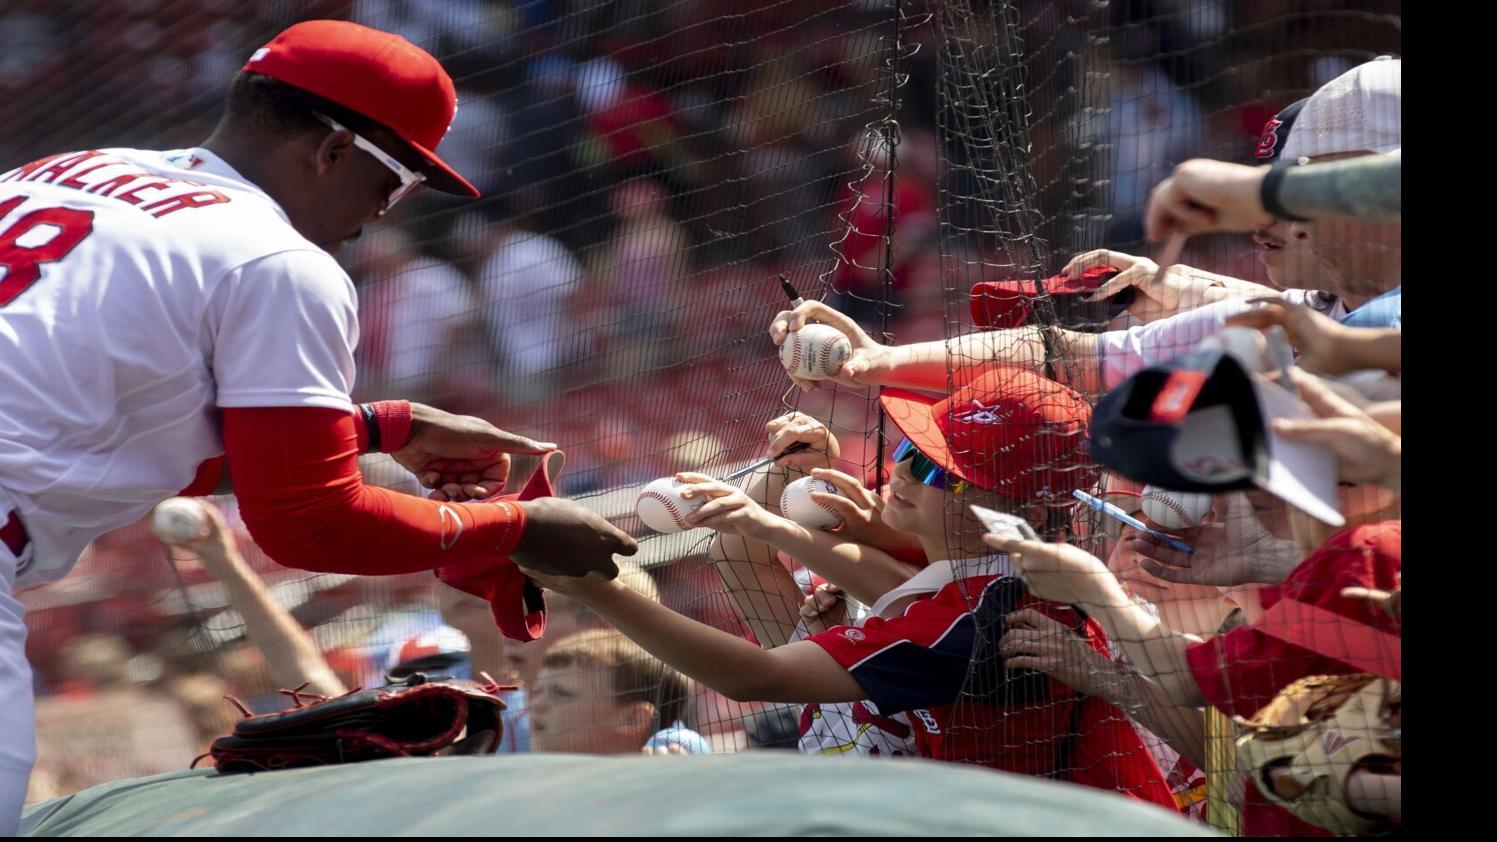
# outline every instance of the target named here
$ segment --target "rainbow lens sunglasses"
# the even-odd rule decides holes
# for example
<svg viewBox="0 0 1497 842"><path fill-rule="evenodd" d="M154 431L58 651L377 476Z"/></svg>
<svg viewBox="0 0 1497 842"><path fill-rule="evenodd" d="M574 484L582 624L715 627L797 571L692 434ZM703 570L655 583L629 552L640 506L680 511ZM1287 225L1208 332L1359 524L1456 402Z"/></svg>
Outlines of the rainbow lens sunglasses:
<svg viewBox="0 0 1497 842"><path fill-rule="evenodd" d="M908 460L911 462L910 469L915 478L925 485L959 494L966 490L969 483L952 474L932 461L919 451L908 438L903 438L896 447L893 455L895 464Z"/></svg>

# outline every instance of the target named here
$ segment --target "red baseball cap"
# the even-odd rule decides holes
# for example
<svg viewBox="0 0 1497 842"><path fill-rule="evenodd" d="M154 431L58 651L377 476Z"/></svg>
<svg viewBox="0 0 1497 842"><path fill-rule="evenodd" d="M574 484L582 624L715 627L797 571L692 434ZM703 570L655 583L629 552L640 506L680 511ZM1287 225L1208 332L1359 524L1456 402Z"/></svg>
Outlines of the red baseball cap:
<svg viewBox="0 0 1497 842"><path fill-rule="evenodd" d="M400 36L346 21L314 20L292 25L253 53L241 70L261 74L322 97L388 127L429 162L426 185L443 192L478 198L479 191L435 154L435 150L449 128L456 111L457 99L453 81L433 56Z"/></svg>
<svg viewBox="0 0 1497 842"><path fill-rule="evenodd" d="M942 400L896 388L883 389L879 398L890 419L924 456L951 473L975 485L1014 500L1060 505L1073 503L1071 491L1094 485L1099 472L1086 453L1091 407L1079 393L1031 371L1011 366L996 366Z"/></svg>
<svg viewBox="0 0 1497 842"><path fill-rule="evenodd" d="M980 282L974 285L969 293L969 304L974 327L991 331L1021 326L1029 316L1033 300L1040 295L1036 282L1031 279ZM1085 269L1077 279L1061 274L1044 279L1042 283L1046 293L1053 296L1072 295L1089 295L1095 292L1108 280L1121 271L1111 266L1103 265Z"/></svg>

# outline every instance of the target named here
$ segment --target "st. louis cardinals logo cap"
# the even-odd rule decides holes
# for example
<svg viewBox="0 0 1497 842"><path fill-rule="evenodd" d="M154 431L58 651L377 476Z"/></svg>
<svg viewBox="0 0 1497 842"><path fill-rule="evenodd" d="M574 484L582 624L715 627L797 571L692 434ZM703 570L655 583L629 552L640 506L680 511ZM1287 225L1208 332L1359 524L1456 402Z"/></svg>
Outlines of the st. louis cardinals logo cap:
<svg viewBox="0 0 1497 842"><path fill-rule="evenodd" d="M1308 101L1308 97L1285 106L1272 118L1265 123L1254 153L1255 163L1271 163L1277 159L1285 145L1298 115Z"/></svg>
<svg viewBox="0 0 1497 842"><path fill-rule="evenodd" d="M1091 487L1098 473L1085 451L1090 406L1079 393L1026 369L994 365L943 400L903 389L884 388L879 398L890 419L921 454L955 476L1015 501L1069 506L1073 489Z"/></svg>
<svg viewBox="0 0 1497 842"><path fill-rule="evenodd" d="M429 162L427 185L442 192L477 197L481 193L434 152L450 126L458 104L453 81L433 56L400 36L346 21L314 20L292 25L254 53L241 70L262 74L329 100L388 127Z"/></svg>
<svg viewBox="0 0 1497 842"><path fill-rule="evenodd" d="M1273 432L1272 419L1313 417L1315 413L1284 388L1252 376L1234 356L1218 349L1181 354L1165 363L1142 369L1096 403L1091 422L1091 456L1102 466L1132 480L1172 490L1217 493L1260 487L1333 527L1345 522L1337 507L1337 462L1334 453L1321 446L1279 439Z"/></svg>

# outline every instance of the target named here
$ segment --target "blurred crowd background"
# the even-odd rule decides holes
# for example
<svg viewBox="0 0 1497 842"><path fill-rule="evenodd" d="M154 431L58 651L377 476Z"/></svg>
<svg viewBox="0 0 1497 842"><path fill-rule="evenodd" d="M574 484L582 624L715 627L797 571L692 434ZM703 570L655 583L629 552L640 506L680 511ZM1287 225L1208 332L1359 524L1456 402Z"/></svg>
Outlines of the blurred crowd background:
<svg viewBox="0 0 1497 842"><path fill-rule="evenodd" d="M1400 48L1399 3L1316 0L1032 0L974 8L1017 29L1028 57L1026 165L1036 190L1022 198L1044 247L1019 259L1005 242L975 242L988 226L968 201L975 176L942 127L940 87L953 71L920 0L110 0L7 0L0 17L0 170L61 150L110 147L181 148L209 134L229 79L255 47L295 20L337 16L400 33L439 56L458 84L459 112L441 153L485 193L476 203L421 191L340 258L359 286L362 328L357 399L418 399L561 443L569 458L561 491L584 497L685 469L717 470L760 454L764 422L795 406L833 422L849 462L873 464L873 411L862 394L791 394L764 328L785 302L777 275L902 341L943 338L961 320L951 312L952 289L977 281L1055 273L1070 255L1096 246L1138 251L1147 191L1179 161L1199 155L1247 162L1266 119L1359 62ZM100 539L68 580L27 594L43 746L36 784L54 795L113 778L179 768L234 719L225 692L264 710L278 706L274 682L217 580L192 559L174 559L142 524ZM430 576L360 579L278 569L241 533L244 556L350 687L377 681L390 646L441 621ZM664 601L724 628L741 627L699 551L650 571ZM795 726L745 724L745 708L694 690L684 720L724 751L774 744ZM1194 240L1186 262L1209 255L1214 271L1262 280L1245 241ZM231 497L218 500L231 526L240 528ZM884 140L891 120L899 129L893 156ZM955 246L941 232L978 232ZM895 237L886 239L891 198Z"/></svg>

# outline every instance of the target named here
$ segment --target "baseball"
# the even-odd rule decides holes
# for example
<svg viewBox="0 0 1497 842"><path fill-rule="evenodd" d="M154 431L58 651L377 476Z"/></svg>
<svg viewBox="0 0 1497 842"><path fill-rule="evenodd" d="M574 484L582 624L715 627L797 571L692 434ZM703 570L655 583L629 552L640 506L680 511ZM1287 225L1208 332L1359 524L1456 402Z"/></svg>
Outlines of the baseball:
<svg viewBox="0 0 1497 842"><path fill-rule="evenodd" d="M808 324L799 330L790 332L779 349L781 363L789 374L798 378L813 380L827 379L835 375L851 355L852 351L850 341L843 333L828 325Z"/></svg>
<svg viewBox="0 0 1497 842"><path fill-rule="evenodd" d="M659 533L676 533L692 528L684 519L706 502L702 499L684 501L680 496L680 490L690 484L669 477L657 479L646 485L636 500L636 513L644 525Z"/></svg>
<svg viewBox="0 0 1497 842"><path fill-rule="evenodd" d="M780 500L780 509L785 518L808 528L826 530L841 526L844 521L840 513L831 507L816 501L810 496L813 491L841 495L839 489L832 482L812 477L803 477L785 485Z"/></svg>
<svg viewBox="0 0 1497 842"><path fill-rule="evenodd" d="M151 530L162 541L169 544L184 544L204 536L208 526L207 519L201 508L201 504L194 500L181 497L172 497L158 504L154 509L151 521Z"/></svg>
<svg viewBox="0 0 1497 842"><path fill-rule="evenodd" d="M1146 485L1142 493L1143 511L1148 520L1166 529L1186 529L1199 526L1212 510L1212 498L1209 494L1173 491Z"/></svg>

